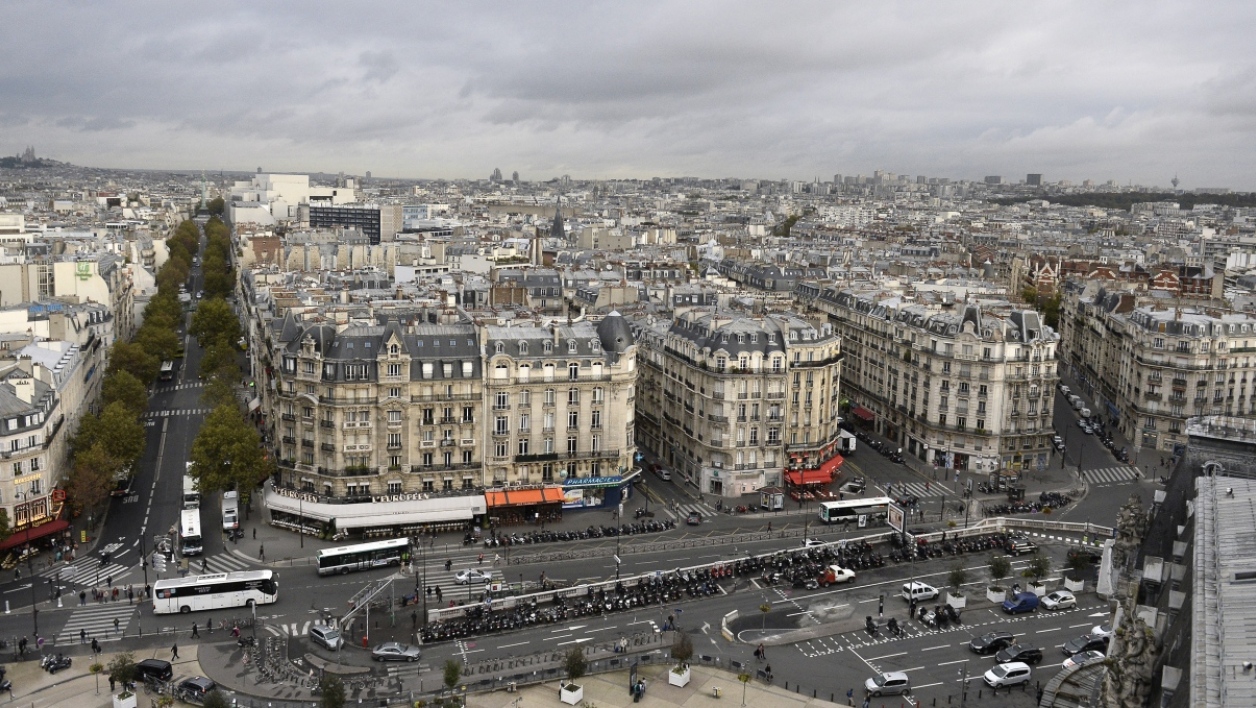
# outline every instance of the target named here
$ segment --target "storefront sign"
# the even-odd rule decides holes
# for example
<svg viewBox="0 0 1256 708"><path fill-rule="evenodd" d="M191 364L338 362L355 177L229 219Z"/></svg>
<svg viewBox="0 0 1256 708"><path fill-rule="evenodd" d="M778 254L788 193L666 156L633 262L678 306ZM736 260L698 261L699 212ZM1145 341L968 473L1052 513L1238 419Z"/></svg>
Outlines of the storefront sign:
<svg viewBox="0 0 1256 708"><path fill-rule="evenodd" d="M564 487L568 488L577 487L591 487L616 486L623 482L623 476L605 476L599 477L580 478L568 477L563 481Z"/></svg>

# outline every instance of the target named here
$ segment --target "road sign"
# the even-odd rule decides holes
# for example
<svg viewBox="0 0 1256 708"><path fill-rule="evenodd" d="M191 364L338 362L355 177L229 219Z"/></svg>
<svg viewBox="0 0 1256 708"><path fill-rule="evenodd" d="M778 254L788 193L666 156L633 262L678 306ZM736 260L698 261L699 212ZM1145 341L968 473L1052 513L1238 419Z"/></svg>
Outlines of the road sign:
<svg viewBox="0 0 1256 708"><path fill-rule="evenodd" d="M905 514L904 509L895 504L889 504L888 509L887 518L889 526L894 530L900 532L904 531L904 524Z"/></svg>

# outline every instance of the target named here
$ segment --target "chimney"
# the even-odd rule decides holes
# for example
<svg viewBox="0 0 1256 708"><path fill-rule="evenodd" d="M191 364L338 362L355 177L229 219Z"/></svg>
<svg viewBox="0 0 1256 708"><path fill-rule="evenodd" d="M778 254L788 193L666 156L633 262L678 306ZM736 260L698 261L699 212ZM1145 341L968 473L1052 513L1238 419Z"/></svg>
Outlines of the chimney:
<svg viewBox="0 0 1256 708"><path fill-rule="evenodd" d="M16 376L9 379L9 383L13 386L16 396L25 403L29 404L33 402L34 392L34 384L33 379L28 376Z"/></svg>

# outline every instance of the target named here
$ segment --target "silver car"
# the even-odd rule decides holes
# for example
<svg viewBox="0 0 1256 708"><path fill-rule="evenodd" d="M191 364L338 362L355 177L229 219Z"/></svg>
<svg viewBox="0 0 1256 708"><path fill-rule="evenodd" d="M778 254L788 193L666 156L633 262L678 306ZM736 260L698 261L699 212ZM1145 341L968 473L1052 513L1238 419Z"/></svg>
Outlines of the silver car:
<svg viewBox="0 0 1256 708"><path fill-rule="evenodd" d="M376 661L402 661L413 662L419 660L420 656L420 649L417 647L397 642L385 642L375 647L372 652L372 658Z"/></svg>

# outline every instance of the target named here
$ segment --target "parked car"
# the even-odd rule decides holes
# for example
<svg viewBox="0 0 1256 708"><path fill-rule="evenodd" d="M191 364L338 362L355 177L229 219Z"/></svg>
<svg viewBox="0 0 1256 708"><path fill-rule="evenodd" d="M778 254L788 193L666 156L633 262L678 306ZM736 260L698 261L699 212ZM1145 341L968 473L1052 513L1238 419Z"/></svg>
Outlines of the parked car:
<svg viewBox="0 0 1256 708"><path fill-rule="evenodd" d="M803 547L806 548L819 547L825 545L825 543L819 539L811 538L806 538L803 542Z"/></svg>
<svg viewBox="0 0 1256 708"><path fill-rule="evenodd" d="M1002 664L1004 663L1019 662L1033 665L1042 661L1043 657L1043 653L1042 649L1028 644L1013 644L997 652L995 657L995 661Z"/></svg>
<svg viewBox="0 0 1256 708"><path fill-rule="evenodd" d="M1074 667L1079 667L1091 663L1104 660L1106 656L1103 652L1095 650L1090 650L1073 655L1066 659L1062 664L1062 668L1066 669Z"/></svg>
<svg viewBox="0 0 1256 708"><path fill-rule="evenodd" d="M376 661L402 661L413 662L419 660L421 653L418 647L397 642L385 642L375 647L372 652L372 658Z"/></svg>
<svg viewBox="0 0 1256 708"><path fill-rule="evenodd" d="M919 581L906 583L902 587L902 597L909 602L914 599L919 602L936 598L939 594L937 589L925 583Z"/></svg>
<svg viewBox="0 0 1256 708"><path fill-rule="evenodd" d="M456 584L468 584L474 582L487 583L491 581L492 575L491 571L485 571L475 568L469 568L458 571L454 577Z"/></svg>
<svg viewBox="0 0 1256 708"><path fill-rule="evenodd" d="M987 655L994 654L1011 645L1015 640L1015 635L1009 632L1003 631L994 631L982 635L971 640L968 647L975 653L979 655Z"/></svg>
<svg viewBox="0 0 1256 708"><path fill-rule="evenodd" d="M865 691L874 697L906 694L910 692L910 679L906 673L897 671L883 673L865 680Z"/></svg>
<svg viewBox="0 0 1256 708"><path fill-rule="evenodd" d="M193 677L184 680L178 684L174 694L182 701L197 704L203 704L207 695L217 688L216 683L210 679L203 677Z"/></svg>
<svg viewBox="0 0 1256 708"><path fill-rule="evenodd" d="M1113 628L1110 621L1093 627L1090 633L1091 636L1109 637L1113 635Z"/></svg>
<svg viewBox="0 0 1256 708"><path fill-rule="evenodd" d="M986 672L983 677L988 686L997 688L1017 685L1028 682L1032 676L1032 670L1027 664L1018 662L999 664Z"/></svg>
<svg viewBox="0 0 1256 708"><path fill-rule="evenodd" d="M1013 599L1005 600L1002 604L1002 608L1005 613L1010 615L1014 614L1031 613L1035 611L1041 602L1039 598L1034 592L1022 592L1017 594Z"/></svg>
<svg viewBox="0 0 1256 708"><path fill-rule="evenodd" d="M158 659L145 659L135 664L135 678L141 680L152 679L164 682L173 679L173 673L172 666L170 662Z"/></svg>
<svg viewBox="0 0 1256 708"><path fill-rule="evenodd" d="M1068 386L1059 383L1058 387L1060 392L1067 398L1071 393L1071 388Z"/></svg>
<svg viewBox="0 0 1256 708"><path fill-rule="evenodd" d="M858 494L862 492L866 489L866 480L862 477L855 477L843 483L839 488L840 491L846 494Z"/></svg>
<svg viewBox="0 0 1256 708"><path fill-rule="evenodd" d="M1007 553L1014 556L1037 551L1037 546L1028 537L1020 536L1015 536L1008 539L1005 548Z"/></svg>
<svg viewBox="0 0 1256 708"><path fill-rule="evenodd" d="M1063 645L1062 649L1066 656L1072 656L1087 651L1096 650L1106 652L1111 638L1111 636L1100 636L1088 634L1069 641Z"/></svg>
<svg viewBox="0 0 1256 708"><path fill-rule="evenodd" d="M1044 596L1041 600L1042 607L1049 610L1062 610L1072 608L1076 606L1076 599L1072 592L1065 590L1058 590Z"/></svg>
<svg viewBox="0 0 1256 708"><path fill-rule="evenodd" d="M333 651L339 650L342 646L344 642L339 629L323 624L316 624L311 626L309 633L309 637L313 642Z"/></svg>

